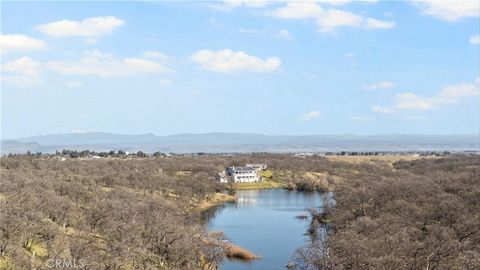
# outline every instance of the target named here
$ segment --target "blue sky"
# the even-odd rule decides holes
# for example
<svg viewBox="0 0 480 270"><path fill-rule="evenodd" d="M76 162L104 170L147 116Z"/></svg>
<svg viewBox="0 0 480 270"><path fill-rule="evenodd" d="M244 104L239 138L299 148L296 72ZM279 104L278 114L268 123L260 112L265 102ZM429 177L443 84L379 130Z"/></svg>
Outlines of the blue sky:
<svg viewBox="0 0 480 270"><path fill-rule="evenodd" d="M381 134L392 133L415 134L471 134L480 132L479 74L480 70L480 22L478 1L338 1L325 0L321 1L291 2L240 1L216 2L1 2L1 25L2 35L1 130L2 138L14 138L41 134L98 131L128 134L151 133L161 135L180 133L229 132L276 134Z"/></svg>

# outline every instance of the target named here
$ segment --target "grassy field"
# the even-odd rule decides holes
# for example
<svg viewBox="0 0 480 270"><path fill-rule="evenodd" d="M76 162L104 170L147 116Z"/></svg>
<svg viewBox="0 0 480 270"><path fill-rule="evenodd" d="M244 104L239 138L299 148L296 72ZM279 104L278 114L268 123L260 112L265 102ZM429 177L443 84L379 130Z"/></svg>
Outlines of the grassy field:
<svg viewBox="0 0 480 270"><path fill-rule="evenodd" d="M411 161L424 158L434 158L432 157L426 157L407 155L388 155L386 156L327 156L328 159L334 161L341 161L355 164L362 163L372 163L383 162L388 164L392 164L398 161L402 160Z"/></svg>
<svg viewBox="0 0 480 270"><path fill-rule="evenodd" d="M286 184L270 180L266 180L262 182L246 183L233 183L232 186L235 189L239 190L258 189L278 188L282 188L286 186L284 185Z"/></svg>

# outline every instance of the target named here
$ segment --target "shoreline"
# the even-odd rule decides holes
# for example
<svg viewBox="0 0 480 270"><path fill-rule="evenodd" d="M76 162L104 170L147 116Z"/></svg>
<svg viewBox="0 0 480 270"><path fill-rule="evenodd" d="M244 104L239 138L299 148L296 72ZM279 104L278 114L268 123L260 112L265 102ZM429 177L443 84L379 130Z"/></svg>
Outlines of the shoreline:
<svg viewBox="0 0 480 270"><path fill-rule="evenodd" d="M204 200L198 203L196 208L201 211L223 204L223 203L232 202L236 201L238 199L236 196L218 192L211 194L207 195L207 196L206 200Z"/></svg>
<svg viewBox="0 0 480 270"><path fill-rule="evenodd" d="M270 180L266 180L262 182L244 183L230 183L231 186L229 186L235 190L246 190L265 189L270 189L285 188L287 185L284 183L279 182Z"/></svg>

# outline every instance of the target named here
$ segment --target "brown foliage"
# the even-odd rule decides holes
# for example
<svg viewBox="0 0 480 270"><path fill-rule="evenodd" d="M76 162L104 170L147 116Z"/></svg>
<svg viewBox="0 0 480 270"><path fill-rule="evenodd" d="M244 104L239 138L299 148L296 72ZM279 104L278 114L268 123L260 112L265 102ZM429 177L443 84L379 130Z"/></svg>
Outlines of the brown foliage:
<svg viewBox="0 0 480 270"><path fill-rule="evenodd" d="M324 158L318 157L300 158L287 155L254 154L226 156L217 155L128 158L124 156L96 159L59 158L45 155L2 157L1 166L0 206L2 210L0 218L0 256L14 262L14 267L21 269L30 267L32 253L36 251L35 267L43 269L48 258L83 259L86 269L200 269L214 269L223 256L221 245L211 244L217 242L204 240L208 237L197 211L192 209L193 203L205 201L210 195L224 188L214 181L214 176L227 166L258 162L267 164L276 171L288 171L300 174L307 172L326 172L335 168ZM44 252L43 257L38 256L40 246ZM344 164L335 163L338 167Z"/></svg>
<svg viewBox="0 0 480 270"><path fill-rule="evenodd" d="M194 269L214 267L222 257L221 250L204 244L203 238L207 237L197 211L192 210L191 197L202 198L218 189L218 185L211 176L214 169L204 161L185 163L174 160L148 159L121 160L117 159L87 160L68 159L64 161L53 159L22 156L1 159L1 176L0 197L1 207L0 237L1 257L13 261L15 269L26 269L30 267L32 254L36 251L35 268L47 269L47 258L82 259L87 269L123 269L128 266L137 269ZM176 169L196 171L191 177L175 176ZM40 251L47 253L40 256Z"/></svg>
<svg viewBox="0 0 480 270"><path fill-rule="evenodd" d="M324 243L314 243L298 252L299 264L306 269L480 269L480 158L476 156L462 156L447 158L397 162L393 171L386 168L373 168L362 170L356 176L344 181L337 187L335 195L336 205L333 217L333 227Z"/></svg>

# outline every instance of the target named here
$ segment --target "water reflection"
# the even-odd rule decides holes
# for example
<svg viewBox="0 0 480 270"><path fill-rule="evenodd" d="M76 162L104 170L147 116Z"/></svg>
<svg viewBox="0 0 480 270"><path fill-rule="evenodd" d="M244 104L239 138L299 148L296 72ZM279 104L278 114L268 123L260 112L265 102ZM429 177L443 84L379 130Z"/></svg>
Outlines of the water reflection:
<svg viewBox="0 0 480 270"><path fill-rule="evenodd" d="M257 199L256 198L248 197L239 197L235 205L237 207L253 207L257 203Z"/></svg>
<svg viewBox="0 0 480 270"><path fill-rule="evenodd" d="M257 260L247 264L239 261L225 261L221 268L223 270L250 269L285 269L296 249L302 246L310 240L305 234L310 223L309 219L298 219L297 216L306 214L309 209L322 207L322 194L317 192L308 193L278 189L265 189L263 190L241 190L237 192L238 201L233 203L227 203L205 212L205 220L209 230L223 231L232 242L246 248L263 257L261 260Z"/></svg>

